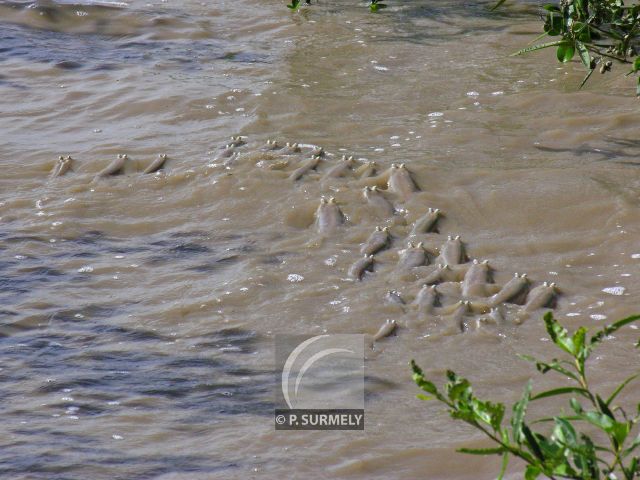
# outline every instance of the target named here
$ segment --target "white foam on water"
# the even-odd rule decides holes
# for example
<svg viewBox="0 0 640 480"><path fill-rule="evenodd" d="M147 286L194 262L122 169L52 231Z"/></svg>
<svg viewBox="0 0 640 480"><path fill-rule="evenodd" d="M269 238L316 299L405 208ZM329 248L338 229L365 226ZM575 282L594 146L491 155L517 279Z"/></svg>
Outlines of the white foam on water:
<svg viewBox="0 0 640 480"><path fill-rule="evenodd" d="M612 287L609 287L602 289L602 292L612 295L620 296L624 294L626 290L626 288L621 286L616 286Z"/></svg>

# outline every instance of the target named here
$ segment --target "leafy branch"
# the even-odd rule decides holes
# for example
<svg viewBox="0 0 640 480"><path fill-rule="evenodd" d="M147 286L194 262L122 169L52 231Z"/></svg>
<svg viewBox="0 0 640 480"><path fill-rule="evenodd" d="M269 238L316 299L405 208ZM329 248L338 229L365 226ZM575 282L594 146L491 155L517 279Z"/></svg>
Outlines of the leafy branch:
<svg viewBox="0 0 640 480"><path fill-rule="evenodd" d="M461 448L459 452L477 455L502 455L502 464L498 480L503 479L510 457L520 458L526 463L525 480L534 480L543 475L553 480L562 478L588 480L618 478L611 475L621 474L625 480L632 480L640 473L639 466L640 458L633 454L640 445L640 434L629 442L631 432L640 420L640 402L637 406L635 416L628 415L622 407L613 403L627 385L640 376L640 371L624 380L607 396L601 396L592 389L587 378L586 363L595 347L617 330L640 319L640 315L631 316L607 326L590 337L586 328L581 326L572 335L549 312L544 317L546 330L553 343L564 352L566 359L544 362L523 354L519 357L534 363L540 374L552 371L560 374L570 385L533 394L531 380L526 384L521 398L513 405L509 423L505 425L505 404L480 399L474 395L469 381L449 370L446 374L447 381L442 392L433 382L426 379L423 370L412 360L413 380L426 394L417 395L422 400L436 400L446 405L452 418L463 421L484 433L496 446L489 448L475 449ZM571 395L569 403L573 415L559 415L530 422L526 421L526 411L530 402L563 395ZM577 428L581 422L594 426L604 434L609 444L601 445ZM550 432L533 431L533 425L554 424Z"/></svg>
<svg viewBox="0 0 640 480"><path fill-rule="evenodd" d="M623 0L561 0L556 4L546 4L541 7L545 10L543 32L543 36L560 37L560 40L540 44L517 51L512 55L519 55L555 46L558 61L565 63L571 61L577 53L587 72L581 84L580 88L588 81L592 74L598 67L601 75L612 69L613 62L632 64L631 74L640 71L636 48L638 43L640 23L640 4L626 6ZM505 0L499 0L492 9L496 9L503 4ZM638 77L637 94L640 95L640 77Z"/></svg>

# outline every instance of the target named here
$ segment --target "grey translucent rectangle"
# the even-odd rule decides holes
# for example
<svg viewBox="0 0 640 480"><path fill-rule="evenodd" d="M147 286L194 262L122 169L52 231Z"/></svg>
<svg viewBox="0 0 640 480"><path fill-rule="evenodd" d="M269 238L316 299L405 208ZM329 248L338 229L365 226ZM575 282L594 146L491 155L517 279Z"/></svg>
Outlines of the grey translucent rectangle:
<svg viewBox="0 0 640 480"><path fill-rule="evenodd" d="M364 409L276 409L274 414L275 430L364 430Z"/></svg>

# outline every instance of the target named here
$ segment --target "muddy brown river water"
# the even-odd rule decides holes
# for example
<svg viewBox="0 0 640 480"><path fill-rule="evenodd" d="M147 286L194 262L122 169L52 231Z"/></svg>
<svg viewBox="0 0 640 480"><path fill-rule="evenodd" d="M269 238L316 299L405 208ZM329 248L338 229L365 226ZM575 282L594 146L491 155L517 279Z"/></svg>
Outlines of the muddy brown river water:
<svg viewBox="0 0 640 480"><path fill-rule="evenodd" d="M455 447L482 445L478 434L451 421L438 405L417 401L407 362L413 357L436 379L449 367L472 379L481 394L513 402L530 376L539 388L556 384L516 357L516 353L553 354L538 314L520 325L434 336L427 325L411 323L402 308L383 303L389 288L411 298L416 285L392 273L410 222L431 207L443 210L438 231L423 238L437 248L448 235L461 235L472 258L489 260L499 284L524 271L535 282L556 282L560 290L555 314L568 326L597 326L639 311L640 233L638 106L632 83L619 68L576 91L583 72L577 63L556 67L552 51L515 59L506 56L535 37L540 27L535 3L515 5L490 14L485 3L470 2L455 8L443 1L396 2L381 15L372 15L358 2L324 1L295 15L279 1L133 1L126 3L0 2L0 476L13 479L190 479L245 478L463 479L494 478L498 461L454 454ZM398 321L397 335L379 341L377 353L366 361L365 432L275 432L273 339L277 334L374 333L387 318ZM396 206L405 220L389 223L395 243L362 282L348 281L347 272L372 228L386 222L364 204L360 180L350 177L325 182L317 172L292 182L284 171L262 168L286 156L261 150L267 139L323 146L330 164L343 154L387 168L404 161L422 190ZM592 382L608 389L638 366L634 329L626 328L594 358ZM348 223L322 240L313 229L313 215L321 196L335 197ZM218 158L230 136L240 134L248 141L231 161ZM120 153L128 156L123 175L93 180ZM49 176L60 154L74 158L72 170L55 179ZM169 156L163 172L147 175L141 173L160 153ZM510 478L521 478L517 464Z"/></svg>

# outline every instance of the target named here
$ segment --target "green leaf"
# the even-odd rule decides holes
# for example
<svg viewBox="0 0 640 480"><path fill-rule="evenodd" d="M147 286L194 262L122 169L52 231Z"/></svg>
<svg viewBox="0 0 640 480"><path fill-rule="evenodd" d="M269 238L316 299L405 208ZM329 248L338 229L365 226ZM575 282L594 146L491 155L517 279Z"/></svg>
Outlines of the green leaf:
<svg viewBox="0 0 640 480"><path fill-rule="evenodd" d="M579 327L574 334L572 338L573 344L573 355L578 358L585 359L588 357L588 353L585 349L585 342L587 329L584 327Z"/></svg>
<svg viewBox="0 0 640 480"><path fill-rule="evenodd" d="M537 420L531 422L532 426L533 424L542 423L555 422L555 417L542 417L544 418L536 419ZM582 418L578 416L563 416L565 419L574 421L575 420L582 420Z"/></svg>
<svg viewBox="0 0 640 480"><path fill-rule="evenodd" d="M535 437L527 425L523 423L522 430L524 435L527 442L528 447L531 451L539 460L544 461L544 456L537 441Z"/></svg>
<svg viewBox="0 0 640 480"><path fill-rule="evenodd" d="M424 378L424 374L420 367L416 364L414 360L411 360L410 365L412 369L413 373L412 377L415 383L424 391L430 394L439 399L441 399L441 395L436 386L431 382Z"/></svg>
<svg viewBox="0 0 640 480"><path fill-rule="evenodd" d="M632 71L634 73L640 70L640 57L636 57L633 64Z"/></svg>
<svg viewBox="0 0 640 480"><path fill-rule="evenodd" d="M548 3L543 5L542 4L542 8L550 12L560 12L560 10L557 6L553 4Z"/></svg>
<svg viewBox="0 0 640 480"><path fill-rule="evenodd" d="M577 445L577 435L575 430L571 424L565 419L558 416L555 420L556 426L554 429L554 433L555 437L563 443L567 445L572 447Z"/></svg>
<svg viewBox="0 0 640 480"><path fill-rule="evenodd" d="M591 71L591 58L589 52L583 43L577 40L576 44L576 48L583 64L587 69Z"/></svg>
<svg viewBox="0 0 640 480"><path fill-rule="evenodd" d="M591 31L588 24L581 22L574 22L572 27L574 34L575 39L581 42L585 42L590 43L592 39L591 38Z"/></svg>
<svg viewBox="0 0 640 480"><path fill-rule="evenodd" d="M592 345L600 342L607 336L613 333L622 327L626 325L634 322L640 319L640 315L634 315L621 320L609 325L599 331L591 338L590 342ZM640 82L639 87L640 89Z"/></svg>
<svg viewBox="0 0 640 480"><path fill-rule="evenodd" d="M525 471L525 480L535 480L541 475L542 471L538 466L530 465L528 465Z"/></svg>
<svg viewBox="0 0 640 480"><path fill-rule="evenodd" d="M431 396L429 396L421 394L417 394L416 397L417 398L424 401L429 401L435 399L435 397Z"/></svg>
<svg viewBox="0 0 640 480"><path fill-rule="evenodd" d="M583 414L583 410L582 406L575 398L571 398L570 400L570 404L572 408L576 414L581 415Z"/></svg>
<svg viewBox="0 0 640 480"><path fill-rule="evenodd" d="M495 454L501 455L506 451L504 447L498 447L494 448L480 448L476 449L468 448L461 448L457 449L457 452L468 454L477 455L497 455Z"/></svg>
<svg viewBox="0 0 640 480"><path fill-rule="evenodd" d="M617 442L618 445L623 445L625 440L630 432L631 427L630 423L624 422L615 422L610 432Z"/></svg>
<svg viewBox="0 0 640 480"><path fill-rule="evenodd" d="M558 14L554 13L548 13L546 17L545 23L543 29L549 36L556 36L561 34L563 25L562 22L562 16Z"/></svg>
<svg viewBox="0 0 640 480"><path fill-rule="evenodd" d="M589 391L579 387L562 387L556 389L548 390L535 395L531 397L532 401L544 398L571 393L577 393L586 397L589 398Z"/></svg>
<svg viewBox="0 0 640 480"><path fill-rule="evenodd" d="M609 408L607 403L597 394L596 395L596 401L599 407L602 412L613 420L615 420L615 416L611 410Z"/></svg>
<svg viewBox="0 0 640 480"><path fill-rule="evenodd" d="M637 472L638 468L638 461L639 461L638 457L633 457L633 458L629 466L626 470L626 474L627 478L633 478Z"/></svg>
<svg viewBox="0 0 640 480"><path fill-rule="evenodd" d="M630 422L621 423L616 421L606 414L595 411L588 412L585 412L582 416L583 419L596 426L605 432L617 442L617 445L622 445L630 432L631 424Z"/></svg>
<svg viewBox="0 0 640 480"><path fill-rule="evenodd" d="M511 420L513 441L519 444L524 441L524 436L522 429L528 403L530 399L530 395L532 387L532 383L530 379L526 385L524 391L520 400L513 405L513 414Z"/></svg>
<svg viewBox="0 0 640 480"><path fill-rule="evenodd" d="M574 459L576 463L581 469L583 474L583 478L594 479L600 478L600 471L598 464L599 459L596 454L596 447L590 437L581 433L580 437L582 441L582 445L580 449L581 453L579 453L577 458Z"/></svg>
<svg viewBox="0 0 640 480"><path fill-rule="evenodd" d="M573 356L574 352L574 347L572 338L569 336L568 332L553 316L552 312L547 312L543 318L548 335L553 342L555 344L563 350ZM557 57L562 61L560 58L560 52ZM560 49L560 48L559 46L558 53Z"/></svg>
<svg viewBox="0 0 640 480"><path fill-rule="evenodd" d="M638 434L638 435L630 445L630 446L625 449L623 453L623 456L627 456L629 454L639 446L640 446L640 434Z"/></svg>
<svg viewBox="0 0 640 480"><path fill-rule="evenodd" d="M559 45L556 53L557 57L560 62L565 63L571 61L575 53L575 45L568 43L564 43Z"/></svg>
<svg viewBox="0 0 640 480"><path fill-rule="evenodd" d="M509 459L509 452L505 451L503 455L503 458L500 471L497 480L503 480L508 465Z"/></svg>
<svg viewBox="0 0 640 480"><path fill-rule="evenodd" d="M521 358L527 361L534 362L536 363L536 367L538 371L544 374L551 370L556 371L577 381L578 381L577 376L565 368L561 366L557 359L553 359L550 364L539 361L534 358L534 357L526 355L517 355Z"/></svg>
<svg viewBox="0 0 640 480"><path fill-rule="evenodd" d="M513 53L508 56L518 56L527 53L559 45L565 42L562 40L558 41L550 42L542 44L535 45L531 47L524 48Z"/></svg>

